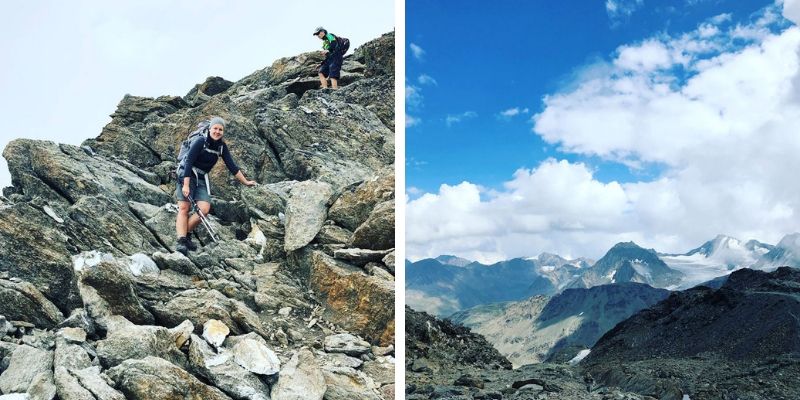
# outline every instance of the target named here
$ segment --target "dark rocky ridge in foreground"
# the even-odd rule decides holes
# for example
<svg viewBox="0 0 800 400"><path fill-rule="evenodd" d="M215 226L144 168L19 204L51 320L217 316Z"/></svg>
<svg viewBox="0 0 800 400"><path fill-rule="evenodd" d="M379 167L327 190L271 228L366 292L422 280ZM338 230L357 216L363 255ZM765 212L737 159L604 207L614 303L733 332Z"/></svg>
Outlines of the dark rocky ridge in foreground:
<svg viewBox="0 0 800 400"><path fill-rule="evenodd" d="M358 48L344 62L340 91L320 90L315 68L321 60L319 51L285 58L234 83L215 76L194 87L186 96L124 97L99 136L76 146L24 139L13 140L4 150L14 185L3 190L0 206L0 394L25 393L36 399L200 398L213 399L312 399L393 398L394 282L394 36L391 32ZM195 232L201 247L187 257L174 252L176 208L174 202L176 155L180 143L199 121L217 114L228 121L224 139L243 172L260 185L245 188L234 181L222 162L210 173L213 198L210 220L222 241L215 245L201 226Z"/></svg>
<svg viewBox="0 0 800 400"><path fill-rule="evenodd" d="M604 335L584 361L584 368L601 381L639 391L646 390L663 395L680 391L689 394L692 399L750 398L755 399L793 399L800 395L800 324L797 317L800 313L800 270L782 267L771 273L747 269L733 272L719 290L702 287L674 293L665 300L636 314Z"/></svg>

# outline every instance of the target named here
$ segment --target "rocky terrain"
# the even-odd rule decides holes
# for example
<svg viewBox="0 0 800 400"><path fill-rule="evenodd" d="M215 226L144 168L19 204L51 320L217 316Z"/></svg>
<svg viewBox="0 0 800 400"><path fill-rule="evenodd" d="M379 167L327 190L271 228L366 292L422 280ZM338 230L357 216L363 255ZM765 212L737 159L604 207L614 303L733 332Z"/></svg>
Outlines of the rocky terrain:
<svg viewBox="0 0 800 400"><path fill-rule="evenodd" d="M582 363L587 371L601 383L617 385L642 393L652 393L664 398L680 398L679 393L687 394L692 399L796 399L800 393L800 326L797 317L800 313L800 270L782 267L770 273L748 269L733 272L719 290L701 287L671 294L667 299L634 315L605 334Z"/></svg>
<svg viewBox="0 0 800 400"><path fill-rule="evenodd" d="M3 150L13 181L0 198L0 399L394 399L394 33L389 33L364 45L345 59L340 91L320 90L316 70L321 60L319 51L281 59L234 83L215 76L192 88L185 96L140 97L125 95L100 135L77 146L25 139L14 140ZM210 174L213 198L210 219L221 240L215 244L201 225L194 233L201 247L187 256L174 252L176 208L174 199L176 156L181 142L199 121L217 115L228 121L224 140L247 177L260 183L252 188L239 185L220 162Z"/></svg>
<svg viewBox="0 0 800 400"><path fill-rule="evenodd" d="M549 363L527 365L511 370L511 363L496 350L480 335L472 333L469 329L406 307L406 399L566 399L583 400L594 399L653 400L653 398L621 391L615 388L598 385L576 368L571 366Z"/></svg>
<svg viewBox="0 0 800 400"><path fill-rule="evenodd" d="M587 289L568 289L551 298L536 296L522 301L477 307L454 314L450 318L453 322L461 324L482 335L517 367L527 364L538 363L546 361L567 362L584 350L590 349L603 334L638 311L648 307L666 298L670 292L666 290L653 288L645 284L627 282L618 284L602 285Z"/></svg>

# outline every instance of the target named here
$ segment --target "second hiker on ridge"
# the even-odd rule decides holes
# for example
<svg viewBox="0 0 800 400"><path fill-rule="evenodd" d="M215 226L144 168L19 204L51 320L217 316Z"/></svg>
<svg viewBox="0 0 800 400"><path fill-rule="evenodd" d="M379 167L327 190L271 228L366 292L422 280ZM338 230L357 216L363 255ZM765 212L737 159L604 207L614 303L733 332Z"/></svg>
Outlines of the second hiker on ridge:
<svg viewBox="0 0 800 400"><path fill-rule="evenodd" d="M327 79L330 78L331 82L331 86L334 90L338 88L338 82L343 61L343 57L349 48L349 40L330 33L324 28L320 26L316 28L314 35L320 38L323 42L323 52L326 56L319 69L319 75L322 89L328 87Z"/></svg>

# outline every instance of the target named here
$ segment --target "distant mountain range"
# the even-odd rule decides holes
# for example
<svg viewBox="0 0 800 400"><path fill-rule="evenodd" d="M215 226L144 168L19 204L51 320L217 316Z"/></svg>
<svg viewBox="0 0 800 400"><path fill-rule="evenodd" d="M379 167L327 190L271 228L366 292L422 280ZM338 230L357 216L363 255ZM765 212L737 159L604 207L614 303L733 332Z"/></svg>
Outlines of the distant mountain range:
<svg viewBox="0 0 800 400"><path fill-rule="evenodd" d="M632 242L620 243L614 246L597 262L584 258L570 260L554 254L543 253L537 257L519 258L487 265L453 256L441 256L434 259L425 259L415 262L406 261L406 303L415 309L442 316L483 304L523 300L537 295L552 296L568 288L586 288L615 283L634 282L671 290L685 289L714 280L710 285L718 287L731 272L744 268L749 268L770 271L780 266L800 267L800 232L786 236L775 246L752 240L746 242L724 235L720 235L698 247L683 254L660 253L652 249L645 249Z"/></svg>
<svg viewBox="0 0 800 400"><path fill-rule="evenodd" d="M655 289L645 284L626 282L624 283L596 286L589 289L567 289L550 299L542 296L537 296L521 301L478 306L452 315L448 319L465 326L482 335L517 367L527 364L548 361L567 362L582 350L591 348L604 333L639 310L646 308L666 298L670 292L664 289Z"/></svg>

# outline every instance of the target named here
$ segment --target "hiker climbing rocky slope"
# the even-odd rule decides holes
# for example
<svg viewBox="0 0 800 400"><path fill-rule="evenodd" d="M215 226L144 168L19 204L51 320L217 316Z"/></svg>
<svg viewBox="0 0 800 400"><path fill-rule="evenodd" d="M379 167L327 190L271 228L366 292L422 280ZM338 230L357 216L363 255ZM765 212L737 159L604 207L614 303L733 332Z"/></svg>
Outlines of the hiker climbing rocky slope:
<svg viewBox="0 0 800 400"><path fill-rule="evenodd" d="M360 47L345 59L339 91L319 90L316 68L322 60L318 51L285 58L236 82L213 76L181 96L148 98L125 95L100 135L77 146L27 139L13 140L4 150L13 185L3 189L0 209L0 394L23 393L30 399L168 399L175 398L232 399L393 399L394 395L394 36L391 32ZM248 188L235 183L220 162L210 174L213 197L210 219L221 240L215 244L201 226L194 231L202 246L187 257L175 251L175 160L180 143L199 121L215 115L227 120L225 140L241 169L260 184Z"/></svg>

